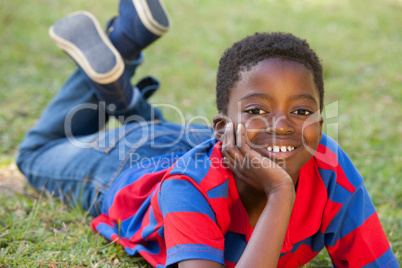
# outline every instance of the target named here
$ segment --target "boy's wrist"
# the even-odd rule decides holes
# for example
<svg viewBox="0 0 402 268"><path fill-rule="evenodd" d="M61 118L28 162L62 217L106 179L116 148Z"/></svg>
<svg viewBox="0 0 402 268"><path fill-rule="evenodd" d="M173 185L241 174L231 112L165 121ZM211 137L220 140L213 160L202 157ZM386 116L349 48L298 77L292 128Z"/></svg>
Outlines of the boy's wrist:
<svg viewBox="0 0 402 268"><path fill-rule="evenodd" d="M284 198L288 198L294 202L295 198L295 188L293 183L291 179L289 178L286 182L282 182L279 184L275 186L265 190L265 193L268 199L270 198L277 197Z"/></svg>

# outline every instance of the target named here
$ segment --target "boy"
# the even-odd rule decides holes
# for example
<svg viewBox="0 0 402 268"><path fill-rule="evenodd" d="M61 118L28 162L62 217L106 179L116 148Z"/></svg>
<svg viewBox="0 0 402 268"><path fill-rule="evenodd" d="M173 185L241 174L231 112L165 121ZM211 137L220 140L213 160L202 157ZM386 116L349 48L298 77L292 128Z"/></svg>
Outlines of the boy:
<svg viewBox="0 0 402 268"><path fill-rule="evenodd" d="M214 117L214 131L199 125L181 126L164 121L159 111L151 107L145 100L146 87L157 88L154 80L144 87L139 84L133 90L128 82L141 58L139 52L156 39L139 34L135 37L148 42L138 45L131 42L115 45L110 34L111 45L93 17L87 13L76 13L55 25L51 30L51 36L80 66L44 113L38 123L28 134L21 146L18 164L30 182L38 189L43 187L64 199L71 198L73 203L79 202L96 217L92 223L93 229L111 240L117 240L130 255L141 254L152 266L205 267L276 267L298 267L311 260L325 245L335 266L349 266L398 267L361 177L348 158L336 143L322 133L323 84L322 69L318 58L306 42L286 33L254 34L236 43L226 51L220 61L217 79L217 103L219 114ZM127 124L116 130L94 134L100 129L99 118L113 114ZM141 30L131 29L134 33L151 31L146 22L155 21L134 15L134 19L142 23ZM151 1L133 1L136 15L145 4L156 17ZM74 22L86 31L84 35L74 31ZM138 162L131 168L129 161L134 154ZM99 62L100 55L107 56L107 62ZM123 24L129 18L120 17L116 20ZM98 104L103 100L107 105L106 111ZM118 36L119 26L111 31ZM121 56L127 61L123 69ZM100 48L94 55L92 47Z"/></svg>

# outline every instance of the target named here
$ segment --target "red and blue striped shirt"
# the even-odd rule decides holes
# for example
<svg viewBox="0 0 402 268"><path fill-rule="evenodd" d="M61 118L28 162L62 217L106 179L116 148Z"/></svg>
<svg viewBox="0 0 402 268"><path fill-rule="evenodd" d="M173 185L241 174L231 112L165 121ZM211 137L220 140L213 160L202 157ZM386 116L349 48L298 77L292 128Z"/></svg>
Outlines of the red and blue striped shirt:
<svg viewBox="0 0 402 268"><path fill-rule="evenodd" d="M198 146L182 156L160 156L147 165L126 171L113 184L106 195L103 202L102 214L93 220L92 228L107 238L121 244L130 256L139 254L155 267L168 267L186 259L203 259L215 261L227 267L234 267L241 256L253 231L237 191L232 172L223 164L220 143L213 139ZM326 246L335 267L399 267L360 175L347 156L333 140L324 135L315 155L301 169L296 195L296 199L279 261L278 267L298 267L310 261Z"/></svg>

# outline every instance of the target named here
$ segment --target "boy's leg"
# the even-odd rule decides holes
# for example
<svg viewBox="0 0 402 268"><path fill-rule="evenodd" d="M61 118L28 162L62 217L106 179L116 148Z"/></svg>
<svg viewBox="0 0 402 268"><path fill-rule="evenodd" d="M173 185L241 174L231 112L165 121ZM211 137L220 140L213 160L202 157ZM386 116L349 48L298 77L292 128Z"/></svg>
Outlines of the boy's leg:
<svg viewBox="0 0 402 268"><path fill-rule="evenodd" d="M91 167L87 160L91 161L92 157L90 151L76 147L69 140L95 133L104 126L108 117L103 106L96 97L93 90L81 70L76 70L63 86L42 114L35 126L28 131L20 145L17 164L31 185L40 191L45 190L64 200L76 200L81 195L89 200L94 200L91 187L81 188ZM85 161L89 166L79 165L76 160ZM90 205L82 205L87 209Z"/></svg>
<svg viewBox="0 0 402 268"><path fill-rule="evenodd" d="M90 83L88 83L82 71L78 69L74 72L45 109L34 127L29 130L20 146L20 151L33 151L45 145L50 141L64 138L69 134L72 136L81 136L95 133L104 126L108 119L108 115L105 111L105 107L99 101L96 97ZM70 117L70 121L64 120Z"/></svg>
<svg viewBox="0 0 402 268"><path fill-rule="evenodd" d="M74 205L80 204L83 209L89 210L92 215L99 215L103 195L115 179L124 171L136 165L140 166L156 156L171 155L170 159L189 150L199 143L211 137L212 131L204 126L180 126L176 124L164 122L146 122L141 120L155 117L155 111L142 96L136 105L115 115L123 115L123 121L140 121L135 123L130 123L119 128L95 133L103 127L107 119L107 111L99 102L98 89L80 68L73 74L43 113L36 126L29 131L21 144L17 164L32 186L39 190L45 190L60 198L64 202L70 202ZM156 83L151 79L141 80L138 86L145 91L152 90ZM141 62L141 56L138 60L126 65L125 71L131 76L134 72L136 65ZM142 119L129 120L138 117Z"/></svg>
<svg viewBox="0 0 402 268"><path fill-rule="evenodd" d="M115 109L119 111L127 110L135 94L130 82L130 77L125 68L123 59L111 43L97 20L91 13L84 11L77 11L57 21L49 30L49 34L59 47L72 57L77 64L87 76L88 82L93 84L95 89L95 93L99 99L105 101L106 105L113 104Z"/></svg>
<svg viewBox="0 0 402 268"><path fill-rule="evenodd" d="M103 195L119 174L130 166L129 155L127 153L134 148L143 147L136 156L144 156L151 157L153 153L174 152L173 147L155 151L145 149L151 142L146 131L150 131L153 123L144 121L125 125L119 128L97 132L105 123L108 117L103 104L97 99L94 92L81 70L76 70L44 111L37 123L26 135L20 146L17 161L17 165L33 187L40 191L46 191L57 197L63 202L79 205L93 215L99 215ZM179 131L170 131L163 133L165 138L179 136ZM141 117L142 110L138 109L138 114L127 115L127 119ZM185 151L185 147L181 146L176 150Z"/></svg>
<svg viewBox="0 0 402 268"><path fill-rule="evenodd" d="M40 191L46 191L59 198L63 202L77 204L95 216L99 215L103 197L112 183L123 171L133 168L148 167L153 164L159 164L164 166L203 141L212 137L212 130L205 126L181 126L173 123L163 122L141 121L124 125L119 128L89 134L90 130L96 130L103 113L96 110L98 103L81 72L77 70L67 82L42 115L37 124L26 136L20 147L17 163L31 185ZM71 127L71 132L87 133L82 136L65 136L64 126ZM80 103L85 100L89 102Z"/></svg>
<svg viewBox="0 0 402 268"><path fill-rule="evenodd" d="M104 32L96 18L91 13L84 11L79 11L71 14L55 23L49 30L50 35L60 48L73 58L79 67L83 70L87 77L89 82L93 84L98 99L105 101L107 106L111 105L112 109L109 112L113 114L123 115L131 113L130 109L139 106L149 106L145 100L151 96L158 88L159 84L155 79L151 78L141 80L135 87L132 86L130 80L133 74L133 69L143 58L143 54L138 54L134 60L128 61L124 61L119 53L113 46ZM152 111L156 114L157 118L147 118L148 115L144 114L146 120L157 119L162 119L159 111ZM153 109L150 107L142 107L142 110L148 110ZM141 33L137 33L137 37L141 39Z"/></svg>
<svg viewBox="0 0 402 268"><path fill-rule="evenodd" d="M45 190L50 192L66 201L70 200L75 204L79 201L84 209L90 208L98 196L106 190L114 173L120 165L118 158L108 153L105 149L110 144L103 144L105 136L112 137L105 132L97 133L104 125L108 118L108 106L99 100L99 90L82 70L78 69L65 84L42 114L36 125L28 132L20 146L20 150L17 161L18 166L26 176L31 185L40 190ZM127 110L113 112L117 115L127 117L140 118L135 121L150 120L153 114L156 118L161 118L160 114L150 106L141 95L134 106ZM124 71L128 76L128 80L134 74L136 66L142 62L142 55L135 60L127 63ZM146 79L141 82L139 86L144 89L158 87L157 81ZM97 53L101 55L109 53L104 45L103 51ZM120 95L115 98L117 102L125 97ZM97 213L96 207L92 207L91 213ZM110 96L119 95L112 91ZM108 99L110 105L114 103ZM98 140L103 141L97 144Z"/></svg>
<svg viewBox="0 0 402 268"><path fill-rule="evenodd" d="M109 34L109 37L112 43L120 53L124 59L130 60L136 58L140 51L142 50L168 31L170 26L170 21L169 16L162 0L120 0L119 7L119 16L110 20L107 26Z"/></svg>

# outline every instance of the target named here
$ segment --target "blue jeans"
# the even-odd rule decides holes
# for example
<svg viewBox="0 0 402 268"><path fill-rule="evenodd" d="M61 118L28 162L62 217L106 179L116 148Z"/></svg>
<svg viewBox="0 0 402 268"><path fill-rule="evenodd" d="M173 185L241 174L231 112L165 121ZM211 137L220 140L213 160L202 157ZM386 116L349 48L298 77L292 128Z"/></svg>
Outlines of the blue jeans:
<svg viewBox="0 0 402 268"><path fill-rule="evenodd" d="M85 76L82 71L78 69L70 77L42 114L36 125L28 132L20 145L17 164L31 185L39 191L47 191L64 202L80 206L95 216L99 215L104 194L113 182L122 172L135 167L135 162L165 155L181 155L207 139L213 137L213 131L207 126L193 124L189 125L181 125L164 121L161 112L152 106L145 99L141 98L134 107L128 111L113 114L124 123L121 127L107 130L102 130L112 112L108 112L107 108L94 94L95 89ZM132 76L136 67L142 62L141 58L125 66Z"/></svg>

